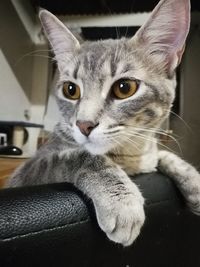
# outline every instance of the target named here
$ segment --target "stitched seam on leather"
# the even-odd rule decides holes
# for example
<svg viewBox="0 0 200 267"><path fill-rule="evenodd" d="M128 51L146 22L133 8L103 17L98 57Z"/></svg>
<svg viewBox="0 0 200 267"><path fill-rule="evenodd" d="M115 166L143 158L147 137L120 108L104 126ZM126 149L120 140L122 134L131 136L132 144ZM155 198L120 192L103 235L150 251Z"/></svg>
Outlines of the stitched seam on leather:
<svg viewBox="0 0 200 267"><path fill-rule="evenodd" d="M42 229L44 230L35 231L25 234L21 234L20 236L20 234L15 236L3 239L0 239L0 243L2 241L11 241L16 239L21 238L32 236L39 234L45 233L46 232L50 232L55 230L59 230L69 226L73 226L78 225L89 222L91 220L87 219L86 220L78 222L67 224L65 224L57 227Z"/></svg>

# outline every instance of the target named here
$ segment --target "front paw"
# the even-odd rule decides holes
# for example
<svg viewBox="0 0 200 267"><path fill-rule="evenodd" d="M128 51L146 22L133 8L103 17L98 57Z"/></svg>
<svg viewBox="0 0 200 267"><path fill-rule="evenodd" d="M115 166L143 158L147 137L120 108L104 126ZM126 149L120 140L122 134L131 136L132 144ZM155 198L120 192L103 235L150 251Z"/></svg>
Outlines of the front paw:
<svg viewBox="0 0 200 267"><path fill-rule="evenodd" d="M200 216L200 192L196 187L196 190L193 191L197 191L192 194L188 196L187 197L187 204L191 211L195 214L199 216Z"/></svg>
<svg viewBox="0 0 200 267"><path fill-rule="evenodd" d="M186 189L188 189L184 191L187 204L192 212L197 215L200 216L200 175L197 171L193 169L194 172L192 173L195 175L191 176L191 177L188 175L190 178L188 182L186 183L185 181Z"/></svg>
<svg viewBox="0 0 200 267"><path fill-rule="evenodd" d="M124 246L128 246L132 244L139 234L140 230L144 223L145 217L143 205L144 201L142 196L136 198L134 195L129 195L124 198L113 201L102 205L99 203L95 204L96 210L97 218L100 228L105 232L109 239Z"/></svg>

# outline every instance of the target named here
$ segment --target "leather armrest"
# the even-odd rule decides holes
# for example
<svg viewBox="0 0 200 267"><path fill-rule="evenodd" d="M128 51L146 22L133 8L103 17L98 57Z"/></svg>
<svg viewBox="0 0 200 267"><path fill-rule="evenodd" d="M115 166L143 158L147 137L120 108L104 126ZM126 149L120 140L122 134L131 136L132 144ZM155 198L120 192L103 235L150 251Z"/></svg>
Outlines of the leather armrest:
<svg viewBox="0 0 200 267"><path fill-rule="evenodd" d="M108 240L106 236L100 229L96 221L94 209L91 201L71 185L66 183L37 186L24 188L6 189L0 191L0 267L33 266L57 266L74 267L79 266L84 267L119 267L143 267L196 266L200 266L200 256L199 252L200 234L199 228L200 222L200 217L192 214L185 206L182 198L178 191L169 179L165 176L159 173L152 173L150 174L139 175L133 179L140 188L146 200L145 208L146 216L146 220L140 235L131 247L125 248Z"/></svg>

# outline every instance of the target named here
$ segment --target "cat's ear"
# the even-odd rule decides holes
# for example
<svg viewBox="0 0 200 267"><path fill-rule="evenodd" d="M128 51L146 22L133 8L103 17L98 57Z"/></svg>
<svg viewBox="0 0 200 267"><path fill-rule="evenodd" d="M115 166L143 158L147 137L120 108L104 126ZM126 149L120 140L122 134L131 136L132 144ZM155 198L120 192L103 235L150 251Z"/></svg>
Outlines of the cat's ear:
<svg viewBox="0 0 200 267"><path fill-rule="evenodd" d="M189 31L190 21L190 0L161 0L155 8L152 13L149 19L138 31L133 39L137 40L139 48L141 47L145 54L145 56L152 57L153 60L162 67L166 69L166 71L173 72L180 62L184 51L185 43Z"/></svg>
<svg viewBox="0 0 200 267"><path fill-rule="evenodd" d="M61 71L64 67L65 63L65 58L73 54L73 52L77 50L80 46L79 42L78 41L74 36L67 28L58 18L48 11L44 9L41 9L39 13L39 17L45 33L53 49L58 65L58 66Z"/></svg>

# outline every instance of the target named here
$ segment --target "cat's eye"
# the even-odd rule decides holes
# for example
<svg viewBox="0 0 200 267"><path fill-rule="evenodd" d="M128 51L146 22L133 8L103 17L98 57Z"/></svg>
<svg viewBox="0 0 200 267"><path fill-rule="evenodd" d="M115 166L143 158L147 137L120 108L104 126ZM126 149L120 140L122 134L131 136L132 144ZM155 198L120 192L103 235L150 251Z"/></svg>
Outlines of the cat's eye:
<svg viewBox="0 0 200 267"><path fill-rule="evenodd" d="M136 80L122 79L115 82L112 87L112 92L113 96L117 98L118 99L125 99L129 97L130 97L135 94L138 88L139 84Z"/></svg>
<svg viewBox="0 0 200 267"><path fill-rule="evenodd" d="M80 99L80 87L74 83L70 82L64 82L62 90L63 90L63 93L64 97L65 97L71 100L76 100Z"/></svg>

